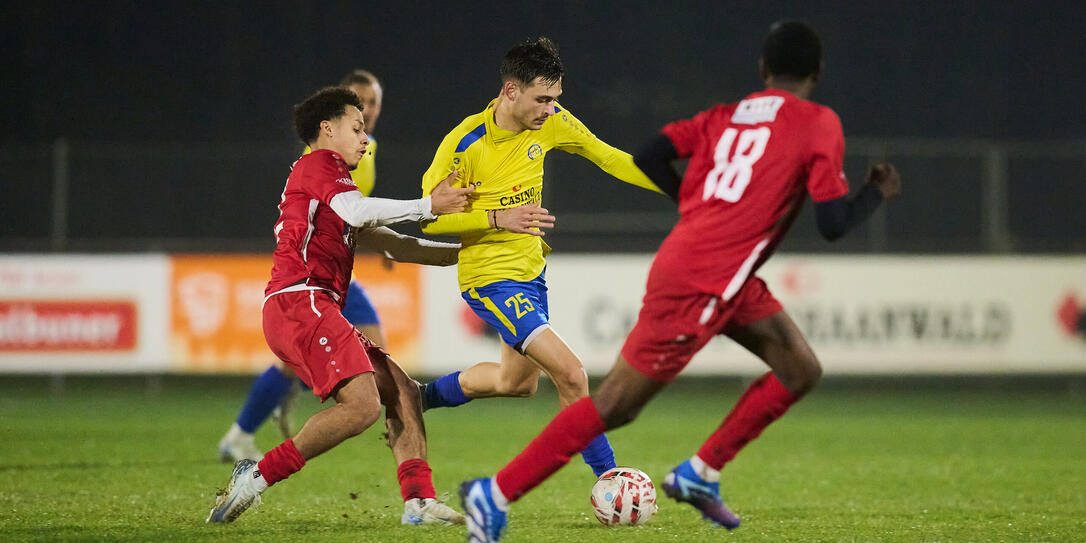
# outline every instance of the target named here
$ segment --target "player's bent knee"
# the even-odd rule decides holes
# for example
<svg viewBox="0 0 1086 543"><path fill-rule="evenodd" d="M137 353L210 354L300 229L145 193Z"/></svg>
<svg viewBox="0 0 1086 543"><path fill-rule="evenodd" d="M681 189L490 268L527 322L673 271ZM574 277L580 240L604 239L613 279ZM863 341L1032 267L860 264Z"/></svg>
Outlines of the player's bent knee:
<svg viewBox="0 0 1086 543"><path fill-rule="evenodd" d="M555 375L555 386L562 392L577 392L579 397L588 396L588 378L583 368L579 366L578 367L569 369Z"/></svg>
<svg viewBox="0 0 1086 543"><path fill-rule="evenodd" d="M361 401L348 404L343 406L350 410L348 420L345 426L345 430L352 436L356 436L362 433L371 426L379 419L381 412L381 405L375 398L368 401Z"/></svg>
<svg viewBox="0 0 1086 543"><path fill-rule="evenodd" d="M637 417L641 409L641 406L602 406L596 405L598 410L606 428L610 430L624 426L634 421Z"/></svg>
<svg viewBox="0 0 1086 543"><path fill-rule="evenodd" d="M801 396L813 389L820 381L823 373L822 366L816 358L812 357L802 357L791 365L792 369L784 378L778 377L782 384L794 395Z"/></svg>

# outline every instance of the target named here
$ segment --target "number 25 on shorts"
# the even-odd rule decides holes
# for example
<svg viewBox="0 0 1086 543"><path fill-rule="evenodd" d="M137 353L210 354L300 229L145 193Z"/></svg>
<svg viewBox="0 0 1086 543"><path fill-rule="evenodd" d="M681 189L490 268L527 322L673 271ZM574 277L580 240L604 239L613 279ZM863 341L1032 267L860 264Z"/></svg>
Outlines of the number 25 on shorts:
<svg viewBox="0 0 1086 543"><path fill-rule="evenodd" d="M516 312L516 318L519 319L525 315L530 311L534 311L535 309L531 301L526 298L524 292L519 292L505 300L505 304L507 307L514 308Z"/></svg>

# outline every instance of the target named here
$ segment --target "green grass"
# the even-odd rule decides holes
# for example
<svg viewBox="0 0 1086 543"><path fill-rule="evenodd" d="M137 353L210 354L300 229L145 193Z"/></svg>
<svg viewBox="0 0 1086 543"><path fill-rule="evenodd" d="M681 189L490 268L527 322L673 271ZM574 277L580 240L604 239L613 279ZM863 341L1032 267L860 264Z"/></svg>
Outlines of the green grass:
<svg viewBox="0 0 1086 543"><path fill-rule="evenodd" d="M607 529L597 524L587 503L592 477L579 458L513 507L508 542L767 541L1086 541L1086 396L1072 388L1049 387L1022 389L1011 382L998 386L968 386L962 391L936 383L902 386L886 381L874 385L829 383L796 406L724 470L725 499L743 518L743 526L732 533L709 528L691 508L661 498L659 513L643 528ZM150 541L339 541L362 542L462 541L461 528L400 527L401 505L392 460L376 428L342 445L265 494L264 504L224 527L203 523L217 488L226 484L231 469L217 462L215 444L236 413L249 385L238 378L166 378L160 389L148 388L143 378L70 378L59 393L43 378L0 378L0 541L97 540ZM546 385L534 399L480 401L461 408L427 413L431 456L438 491L454 494L460 480L493 473L525 445L556 412L556 397ZM693 453L742 391L736 380L689 380L676 383L648 407L636 423L610 434L621 463L641 468L658 481L672 466ZM258 445L266 449L280 442L270 424L258 433ZM299 401L299 418L320 408L315 400Z"/></svg>

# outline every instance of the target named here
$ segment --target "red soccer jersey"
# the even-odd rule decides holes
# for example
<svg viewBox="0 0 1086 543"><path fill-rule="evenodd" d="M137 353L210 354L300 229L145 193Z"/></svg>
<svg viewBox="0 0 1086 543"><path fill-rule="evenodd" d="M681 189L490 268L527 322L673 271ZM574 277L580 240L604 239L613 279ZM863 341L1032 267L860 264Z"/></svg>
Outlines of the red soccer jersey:
<svg viewBox="0 0 1086 543"><path fill-rule="evenodd" d="M648 281L649 291L684 293L692 291L719 295L728 301L772 252L801 208L806 192L818 203L848 194L848 186L843 170L844 139L839 118L830 108L800 99L788 92L770 89L750 95L738 103L716 106L689 119L671 123L661 130L672 142L679 157L690 159L679 191L680 220L658 250Z"/></svg>
<svg viewBox="0 0 1086 543"><path fill-rule="evenodd" d="M298 158L289 175L279 206L280 216L274 228L277 244L274 254L270 281L265 291L267 296L290 286L297 285L329 290L337 296L336 300L342 305L350 279L354 256L352 228L331 209L329 201L340 193L358 190L348 171L348 166L338 154L328 150L318 150Z"/></svg>

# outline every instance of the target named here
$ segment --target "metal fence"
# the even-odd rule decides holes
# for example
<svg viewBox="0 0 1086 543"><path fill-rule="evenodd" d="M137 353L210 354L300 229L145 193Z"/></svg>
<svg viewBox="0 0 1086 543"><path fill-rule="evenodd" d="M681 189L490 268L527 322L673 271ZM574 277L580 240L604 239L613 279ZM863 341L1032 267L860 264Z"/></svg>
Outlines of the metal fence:
<svg viewBox="0 0 1086 543"><path fill-rule="evenodd" d="M0 182L4 196L0 203L0 251L192 251L267 251L271 246L270 228L276 217L275 207L295 149L290 144L104 144L58 141L49 146L10 146L0 148ZM918 140L853 138L847 142L846 170L854 189L860 184L867 165L882 158L892 160L904 175L904 196L878 211L867 224L834 245L822 242L811 217L800 217L782 251L865 251L898 253L1086 253L1086 141L1056 142L1016 142L977 140ZM580 158L548 159L545 204L558 216L558 227L547 240L564 251L640 252L654 250L678 217L672 205L661 198L611 182L594 166ZM382 141L378 195L402 198L418 197L417 179L432 157L432 149L419 145L393 145Z"/></svg>

